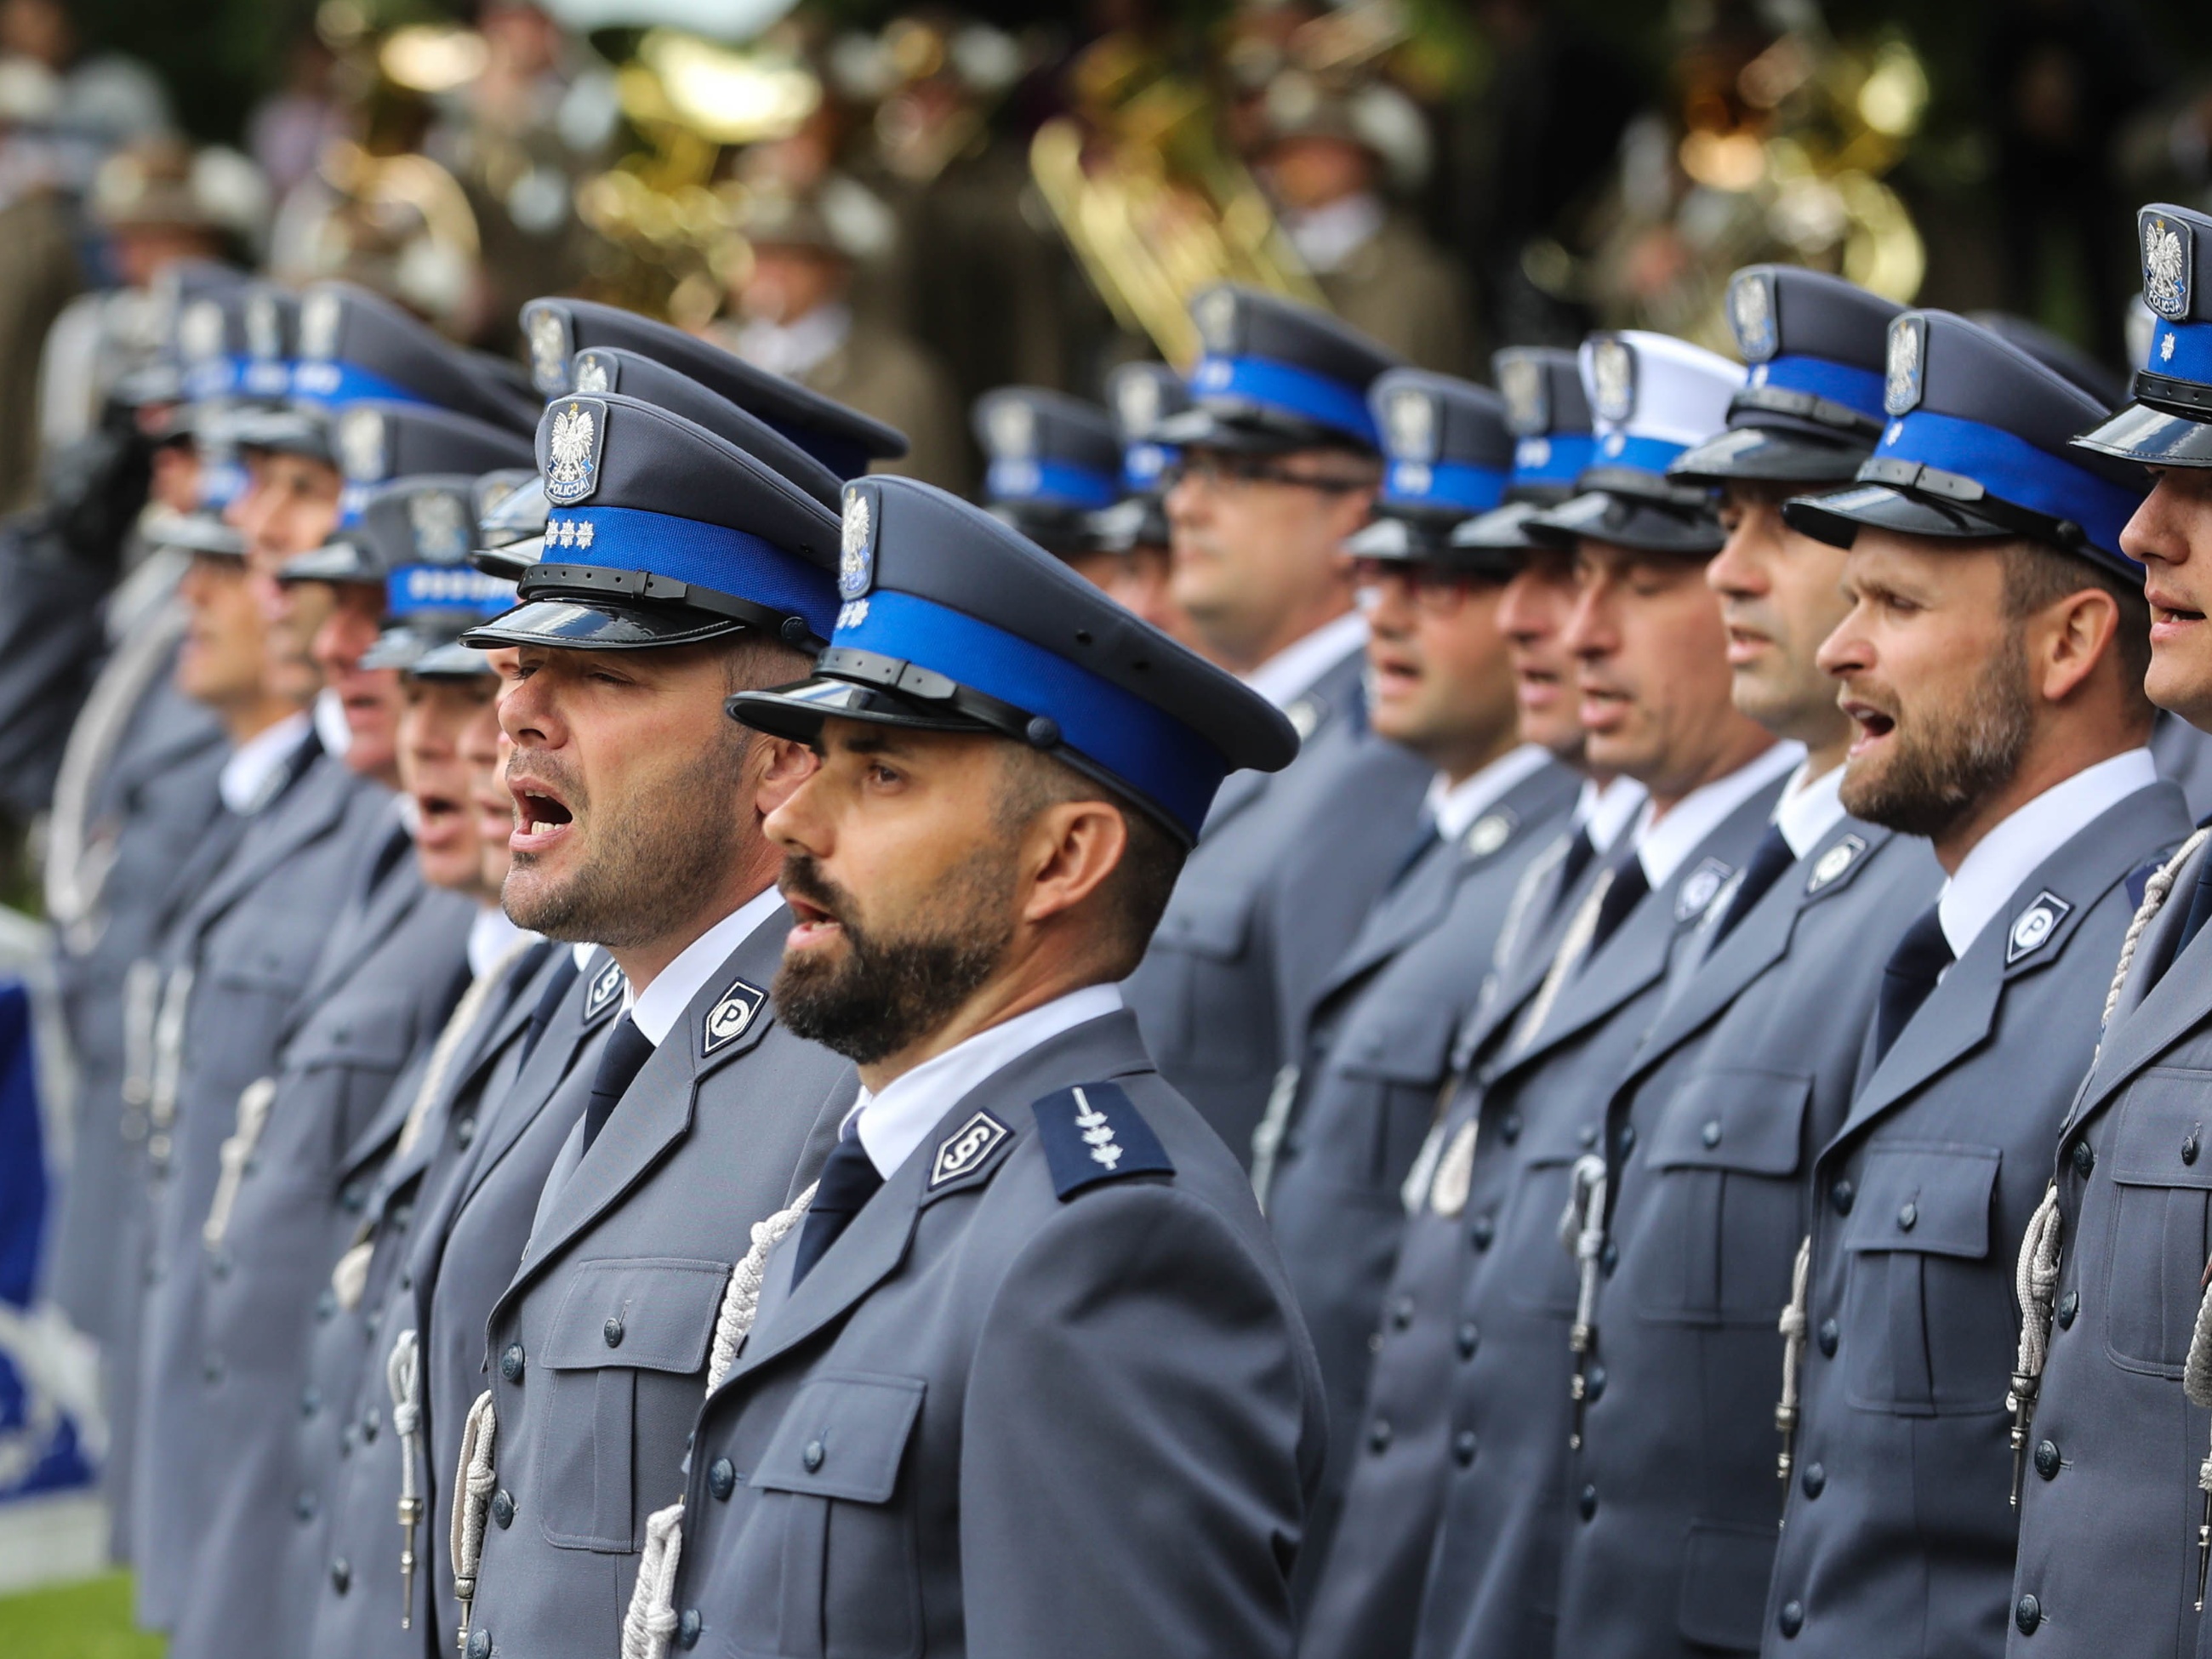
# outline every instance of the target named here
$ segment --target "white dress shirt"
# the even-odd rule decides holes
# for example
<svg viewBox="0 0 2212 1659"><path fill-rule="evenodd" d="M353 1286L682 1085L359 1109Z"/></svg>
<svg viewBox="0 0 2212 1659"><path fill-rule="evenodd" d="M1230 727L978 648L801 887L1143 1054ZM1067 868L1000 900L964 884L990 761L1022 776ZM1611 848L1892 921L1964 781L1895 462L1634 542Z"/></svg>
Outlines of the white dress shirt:
<svg viewBox="0 0 2212 1659"><path fill-rule="evenodd" d="M466 958L473 978L480 978L490 970L515 940L526 937L535 940L537 935L520 927L494 902L481 906L471 926L465 945Z"/></svg>
<svg viewBox="0 0 2212 1659"><path fill-rule="evenodd" d="M1364 649L1368 633L1366 619L1361 612L1353 609L1321 626L1273 656L1242 678L1246 685L1279 710L1288 708L1329 670L1354 652Z"/></svg>
<svg viewBox="0 0 2212 1659"><path fill-rule="evenodd" d="M226 760L218 775L218 793L224 805L234 814L244 816L256 810L266 788L280 768L307 735L312 725L309 714L303 711L287 716L238 745Z"/></svg>
<svg viewBox="0 0 2212 1659"><path fill-rule="evenodd" d="M1978 842L1945 885L1938 899L1940 924L1955 959L1963 957L1985 926L1996 918L2021 883L2057 848L2124 798L2158 781L2152 751L2147 747L2128 750L2078 772L2023 805Z"/></svg>
<svg viewBox="0 0 2212 1659"><path fill-rule="evenodd" d="M1470 830L1485 811L1511 789L1539 769L1551 757L1540 744L1521 744L1456 784L1450 784L1441 772L1431 781L1424 809L1435 826L1439 840L1455 842Z"/></svg>
<svg viewBox="0 0 2212 1659"><path fill-rule="evenodd" d="M318 692L312 708L313 726L325 749L333 758L343 759L351 746L352 732L345 717L343 700L336 691L326 686Z"/></svg>
<svg viewBox="0 0 2212 1659"><path fill-rule="evenodd" d="M1784 777L1804 759L1803 747L1793 741L1775 743L1738 770L1692 791L1660 816L1655 814L1654 803L1644 804L1635 830L1637 854L1652 891L1662 888L1688 856L1729 815L1760 788Z"/></svg>
<svg viewBox="0 0 2212 1659"><path fill-rule="evenodd" d="M1807 779L1809 761L1801 764L1786 786L1772 817L1795 859L1803 859L1845 815L1839 794L1844 769L1839 764L1817 777Z"/></svg>
<svg viewBox="0 0 2212 1659"><path fill-rule="evenodd" d="M1608 850L1637 818L1649 797L1644 786L1632 779L1618 775L1601 785L1594 780L1586 780L1580 791L1571 819L1575 828L1586 830L1596 854Z"/></svg>
<svg viewBox="0 0 2212 1659"><path fill-rule="evenodd" d="M624 988L624 1009L640 1030L657 1048L677 1024L685 1008L728 957L783 904L780 890L773 884L709 928L667 965L641 994L630 985Z"/></svg>
<svg viewBox="0 0 2212 1659"><path fill-rule="evenodd" d="M1079 1025L1113 1013L1124 1006L1119 986L1109 983L1080 988L980 1032L896 1078L878 1095L863 1089L841 1128L841 1135L856 1134L877 1171L888 1181L959 1099L989 1077L1051 1039Z"/></svg>

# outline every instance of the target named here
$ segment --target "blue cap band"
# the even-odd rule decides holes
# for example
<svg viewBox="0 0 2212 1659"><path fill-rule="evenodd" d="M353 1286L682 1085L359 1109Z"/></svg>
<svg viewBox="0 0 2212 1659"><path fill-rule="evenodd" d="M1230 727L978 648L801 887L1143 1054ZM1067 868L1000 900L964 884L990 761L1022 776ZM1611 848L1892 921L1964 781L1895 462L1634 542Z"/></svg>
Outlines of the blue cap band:
<svg viewBox="0 0 2212 1659"><path fill-rule="evenodd" d="M1120 494L1116 482L1108 475L1072 463L1046 459L995 459L989 465L986 482L986 498L1002 502L1029 501L1088 510L1112 505Z"/></svg>
<svg viewBox="0 0 2212 1659"><path fill-rule="evenodd" d="M1378 434L1363 392L1295 365L1264 358L1206 356L1198 363L1189 384L1199 397L1233 396L1279 409L1308 421L1343 431L1371 447L1380 447Z"/></svg>
<svg viewBox="0 0 2212 1659"><path fill-rule="evenodd" d="M422 404L427 401L409 390L373 372L343 362L316 360L299 362L292 366L290 390L294 398L313 404L340 404L370 399Z"/></svg>
<svg viewBox="0 0 2212 1659"><path fill-rule="evenodd" d="M804 617L817 636L828 637L838 614L833 577L795 555L758 536L725 526L638 508L589 507L556 512L547 519L542 557L546 563L587 565L617 570L641 570Z"/></svg>
<svg viewBox="0 0 2212 1659"><path fill-rule="evenodd" d="M469 613L489 618L514 607L516 598L515 586L465 566L417 565L398 568L388 575L386 586L386 613L399 616L433 611Z"/></svg>
<svg viewBox="0 0 2212 1659"><path fill-rule="evenodd" d="M1689 446L1653 437L1636 435L1620 432L1611 432L1596 440L1589 464L1590 467L1613 467L1648 472L1662 478L1668 464L1686 451Z"/></svg>
<svg viewBox="0 0 2212 1659"><path fill-rule="evenodd" d="M1130 444L1124 451L1123 483L1126 489L1133 492L1147 491L1153 488L1162 473L1178 456L1178 451L1173 447L1149 442Z"/></svg>
<svg viewBox="0 0 2212 1659"><path fill-rule="evenodd" d="M229 395L237 389L251 360L237 356L222 356L198 361L186 368L181 380L186 401L200 402Z"/></svg>
<svg viewBox="0 0 2212 1659"><path fill-rule="evenodd" d="M1382 498L1384 504L1449 509L1473 514L1490 510L1501 501L1510 476L1502 471L1467 463L1395 461L1388 467Z"/></svg>
<svg viewBox="0 0 2212 1659"><path fill-rule="evenodd" d="M2212 383L2212 324L2179 325L2161 318L2155 322L2147 362L2142 366L2148 374L2197 383Z"/></svg>
<svg viewBox="0 0 2212 1659"><path fill-rule="evenodd" d="M1212 746L1165 711L1083 667L1009 632L919 596L879 588L846 606L831 644L911 662L1029 714L1052 717L1069 747L1166 811L1195 837L1228 765Z"/></svg>
<svg viewBox="0 0 2212 1659"><path fill-rule="evenodd" d="M256 398L271 399L283 398L289 394L293 382L294 365L287 362L276 360L249 359L243 365L240 382L246 394Z"/></svg>
<svg viewBox="0 0 2212 1659"><path fill-rule="evenodd" d="M1978 422L1922 409L1891 422L1873 459L1907 460L1970 477L2001 501L2056 520L2068 520L2080 526L2091 544L2136 571L2142 568L2120 551L2119 533L2141 502L2142 495L2097 476L2012 434Z"/></svg>
<svg viewBox="0 0 2212 1659"><path fill-rule="evenodd" d="M1886 381L1883 374L1813 356L1786 355L1753 367L1746 385L1753 387L1769 386L1827 398L1879 420L1885 417L1884 398Z"/></svg>
<svg viewBox="0 0 2212 1659"><path fill-rule="evenodd" d="M1557 486L1570 489L1595 457L1595 440L1588 432L1525 436L1517 441L1510 484L1513 488Z"/></svg>
<svg viewBox="0 0 2212 1659"><path fill-rule="evenodd" d="M207 465L202 471L199 484L199 502L203 508L220 508L226 507L243 495L247 486L248 476L244 467L233 460Z"/></svg>

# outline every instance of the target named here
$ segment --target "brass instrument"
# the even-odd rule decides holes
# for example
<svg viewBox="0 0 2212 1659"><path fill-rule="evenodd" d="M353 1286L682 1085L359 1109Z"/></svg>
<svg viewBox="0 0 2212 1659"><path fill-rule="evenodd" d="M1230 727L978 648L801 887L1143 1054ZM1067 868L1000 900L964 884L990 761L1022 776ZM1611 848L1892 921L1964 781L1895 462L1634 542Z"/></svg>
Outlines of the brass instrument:
<svg viewBox="0 0 2212 1659"><path fill-rule="evenodd" d="M439 324L451 325L465 310L481 250L477 219L460 185L445 168L417 152L378 155L354 139L340 138L328 144L318 163L316 198L289 204L272 251L272 268L280 279L295 283L340 276L392 295Z"/></svg>

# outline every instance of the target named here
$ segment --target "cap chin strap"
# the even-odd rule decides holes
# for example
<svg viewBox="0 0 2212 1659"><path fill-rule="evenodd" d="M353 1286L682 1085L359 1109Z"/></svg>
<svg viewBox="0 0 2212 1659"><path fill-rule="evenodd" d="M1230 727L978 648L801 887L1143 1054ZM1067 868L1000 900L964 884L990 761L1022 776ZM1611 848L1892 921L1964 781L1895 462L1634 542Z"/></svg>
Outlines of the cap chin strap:
<svg viewBox="0 0 2212 1659"><path fill-rule="evenodd" d="M1834 400L1812 392L1770 385L1741 388L1732 398L1729 411L1732 418L1738 411L1759 411L1796 417L1867 439L1880 439L1886 422Z"/></svg>
<svg viewBox="0 0 2212 1659"><path fill-rule="evenodd" d="M1931 505L1963 508L2018 534L2086 556L2103 556L2090 541L2082 526L2070 520L2054 518L2005 501L1990 494L1982 483L1970 477L1921 463L1890 457L1875 457L1863 463L1857 474L1858 483L1879 483Z"/></svg>
<svg viewBox="0 0 2212 1659"><path fill-rule="evenodd" d="M650 571L617 569L602 566L554 563L541 561L520 575L517 586L520 600L560 599L648 600L702 611L738 621L799 649L819 646L822 642L805 617L697 585L662 576Z"/></svg>
<svg viewBox="0 0 2212 1659"><path fill-rule="evenodd" d="M1010 704L964 686L936 672L902 659L851 647L833 647L823 652L817 665L817 672L864 684L878 686L921 703L937 705L945 712L970 720L1033 748L1047 751L1060 745L1061 735L1059 723L1048 715L1033 716Z"/></svg>
<svg viewBox="0 0 2212 1659"><path fill-rule="evenodd" d="M2130 391L2133 398L2154 404L2170 407L2177 412L2194 416L2212 413L2212 386L2154 374L2148 370L2137 369L2133 375Z"/></svg>

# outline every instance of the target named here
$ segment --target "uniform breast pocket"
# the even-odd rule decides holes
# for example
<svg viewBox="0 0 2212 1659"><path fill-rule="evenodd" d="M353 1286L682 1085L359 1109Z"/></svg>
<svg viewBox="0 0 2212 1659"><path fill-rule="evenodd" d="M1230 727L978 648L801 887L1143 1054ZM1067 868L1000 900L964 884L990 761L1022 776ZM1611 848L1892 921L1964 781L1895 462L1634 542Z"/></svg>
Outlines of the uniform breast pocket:
<svg viewBox="0 0 2212 1659"><path fill-rule="evenodd" d="M748 1480L760 1496L739 1542L733 1606L739 1610L732 1652L771 1659L906 1659L922 1645L920 1583L912 1505L896 1502L901 1467L926 1391L923 1379L875 1373L832 1372L812 1377L799 1389Z"/></svg>
<svg viewBox="0 0 2212 1659"><path fill-rule="evenodd" d="M682 1437L641 1433L641 1384L653 1398L672 1386L686 1386L695 1412L709 1342L730 1268L727 1263L672 1259L617 1259L589 1262L579 1267L533 1362L548 1372L550 1399L537 1441L535 1491L524 1495L550 1543L561 1547L627 1553L635 1548L644 1515L635 1493L641 1477L650 1486L648 1509L679 1492Z"/></svg>
<svg viewBox="0 0 2212 1659"><path fill-rule="evenodd" d="M1578 1291L1578 1271L1572 1254L1562 1240L1561 1220L1572 1193L1571 1159L1562 1156L1532 1160L1519 1174L1499 1237L1507 1256L1497 1265L1505 1276L1509 1300L1516 1308L1565 1317L1572 1316ZM1492 1133L1492 1125L1485 1123L1482 1133Z"/></svg>
<svg viewBox="0 0 2212 1659"><path fill-rule="evenodd" d="M1240 1075L1275 1060L1275 1034L1269 1022L1255 1022L1227 1002L1224 988L1229 977L1248 956L1253 924L1253 893L1242 884L1224 883L1205 888L1182 887L1156 935L1157 950L1146 971L1170 974L1170 995L1159 1000L1177 1027L1164 1035L1155 1047L1203 1074Z"/></svg>
<svg viewBox="0 0 2212 1659"><path fill-rule="evenodd" d="M1340 1140L1325 1150L1337 1170L1363 1188L1386 1188L1395 1194L1431 1125L1460 1012L1443 1000L1422 1002L1410 1000L1371 1018L1364 1018L1340 1037L1328 1063L1352 1084L1356 1097L1372 1102L1371 1109L1314 1129Z"/></svg>
<svg viewBox="0 0 2212 1659"><path fill-rule="evenodd" d="M1991 1212L2001 1152L1994 1147L1898 1142L1870 1147L1860 1173L1856 1200L1841 1241L1850 1257L1842 1334L1850 1398L1855 1405L1908 1416L2001 1410L2016 1350L2009 1257L1993 1258Z"/></svg>
<svg viewBox="0 0 2212 1659"><path fill-rule="evenodd" d="M2212 1125L2212 1072L2173 1068L2148 1071L2129 1089L2116 1109L2112 1145L2103 1150L2112 1170L2115 1201L2101 1295L2108 1351L2118 1363L2131 1370L2179 1376L2192 1334L2208 1249L2208 1211L2212 1209L2212 1156L2208 1156L2207 1131Z"/></svg>
<svg viewBox="0 0 2212 1659"><path fill-rule="evenodd" d="M418 1030L413 1007L403 1002L331 1007L308 1023L289 1045L283 1057L285 1069L319 1078L319 1097L330 1102L330 1133L341 1151L368 1125L384 1102L414 1048Z"/></svg>
<svg viewBox="0 0 2212 1659"><path fill-rule="evenodd" d="M1629 1254L1627 1293L1632 1304L1646 1317L1690 1323L1771 1323L1790 1294L1791 1267L1802 1229L1799 1172L1803 1121L1813 1085L1806 1076L1766 1070L1718 1069L1691 1075L1673 1092L1650 1133L1644 1178L1653 1182L1641 1236Z"/></svg>

